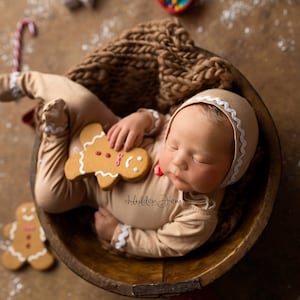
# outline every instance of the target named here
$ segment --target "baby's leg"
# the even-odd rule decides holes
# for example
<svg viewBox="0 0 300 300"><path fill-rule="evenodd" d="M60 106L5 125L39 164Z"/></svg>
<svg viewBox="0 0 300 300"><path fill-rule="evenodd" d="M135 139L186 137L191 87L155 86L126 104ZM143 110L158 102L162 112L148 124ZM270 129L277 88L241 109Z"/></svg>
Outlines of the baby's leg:
<svg viewBox="0 0 300 300"><path fill-rule="evenodd" d="M70 131L68 123L68 116L64 100L59 99L43 107L42 116L43 121L41 125L40 129L45 131L41 133L41 142L39 148L37 159L37 165L34 191L37 204L46 211L56 213L66 211L84 204L83 202L86 198L86 191L84 181L70 182L66 179L64 172L64 164L68 157L69 139L69 135Z"/></svg>
<svg viewBox="0 0 300 300"><path fill-rule="evenodd" d="M70 128L70 133L72 137L78 135L83 127L88 124L94 122L99 122L106 131L115 123L120 119L111 111L111 110L92 93L84 87L72 81L66 77L58 75L41 73L40 72L28 71L28 72L5 74L0 74L0 102L12 101L16 101L18 98L26 96L32 99L36 99L43 100L45 105L46 105L60 98L64 99L68 108Z"/></svg>

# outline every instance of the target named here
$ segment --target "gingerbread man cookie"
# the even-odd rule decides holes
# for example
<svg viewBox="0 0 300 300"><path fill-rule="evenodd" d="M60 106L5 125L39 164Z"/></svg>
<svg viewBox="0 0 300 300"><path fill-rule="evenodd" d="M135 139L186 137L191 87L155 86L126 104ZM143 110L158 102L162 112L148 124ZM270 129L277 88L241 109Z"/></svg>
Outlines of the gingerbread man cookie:
<svg viewBox="0 0 300 300"><path fill-rule="evenodd" d="M12 241L6 252L2 255L2 263L7 269L14 270L18 269L27 262L35 269L40 270L44 270L50 267L54 263L55 259L49 252L44 243L46 238L37 216L33 202L28 202L19 206L16 211L16 221L4 227L4 235Z"/></svg>
<svg viewBox="0 0 300 300"><path fill-rule="evenodd" d="M151 160L146 150L139 148L135 148L127 152L123 151L116 151L110 147L105 133L101 125L97 123L93 123L86 126L82 131L80 135L80 141L83 147L83 150L70 156L65 165L65 174L68 180L73 180L84 175L93 174L96 176L99 186L104 190L110 189L116 182L119 178L128 181L138 180L146 175L151 165Z"/></svg>

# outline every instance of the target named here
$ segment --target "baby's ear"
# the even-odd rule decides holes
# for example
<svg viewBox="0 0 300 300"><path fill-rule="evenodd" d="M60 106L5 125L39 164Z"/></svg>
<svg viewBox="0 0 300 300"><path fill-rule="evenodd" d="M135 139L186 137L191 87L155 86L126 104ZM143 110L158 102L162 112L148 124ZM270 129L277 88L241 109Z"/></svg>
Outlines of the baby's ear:
<svg viewBox="0 0 300 300"><path fill-rule="evenodd" d="M105 136L105 133L101 124L97 123L92 123L83 128L80 135L80 140L83 146L86 143L91 142L96 137L100 138L99 137Z"/></svg>

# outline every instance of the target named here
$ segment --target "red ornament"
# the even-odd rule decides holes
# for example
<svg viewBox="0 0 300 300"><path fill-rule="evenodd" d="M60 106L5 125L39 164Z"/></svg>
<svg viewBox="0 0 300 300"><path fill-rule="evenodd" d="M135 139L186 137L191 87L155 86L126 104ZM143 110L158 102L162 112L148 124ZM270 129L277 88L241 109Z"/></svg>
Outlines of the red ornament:
<svg viewBox="0 0 300 300"><path fill-rule="evenodd" d="M164 175L163 171L162 170L158 164L154 167L154 173L155 175L160 176Z"/></svg>

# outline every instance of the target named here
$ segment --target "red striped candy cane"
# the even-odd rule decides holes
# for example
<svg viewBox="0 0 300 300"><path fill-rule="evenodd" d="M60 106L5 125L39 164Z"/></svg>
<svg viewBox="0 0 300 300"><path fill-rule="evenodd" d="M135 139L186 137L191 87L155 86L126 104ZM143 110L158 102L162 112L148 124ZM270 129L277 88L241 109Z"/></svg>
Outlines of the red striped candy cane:
<svg viewBox="0 0 300 300"><path fill-rule="evenodd" d="M18 72L21 70L21 58L22 50L23 34L25 27L28 27L28 29L32 37L36 36L37 32L37 29L35 24L33 20L26 18L21 21L17 23L17 30L15 39L15 43L13 65L13 71Z"/></svg>

